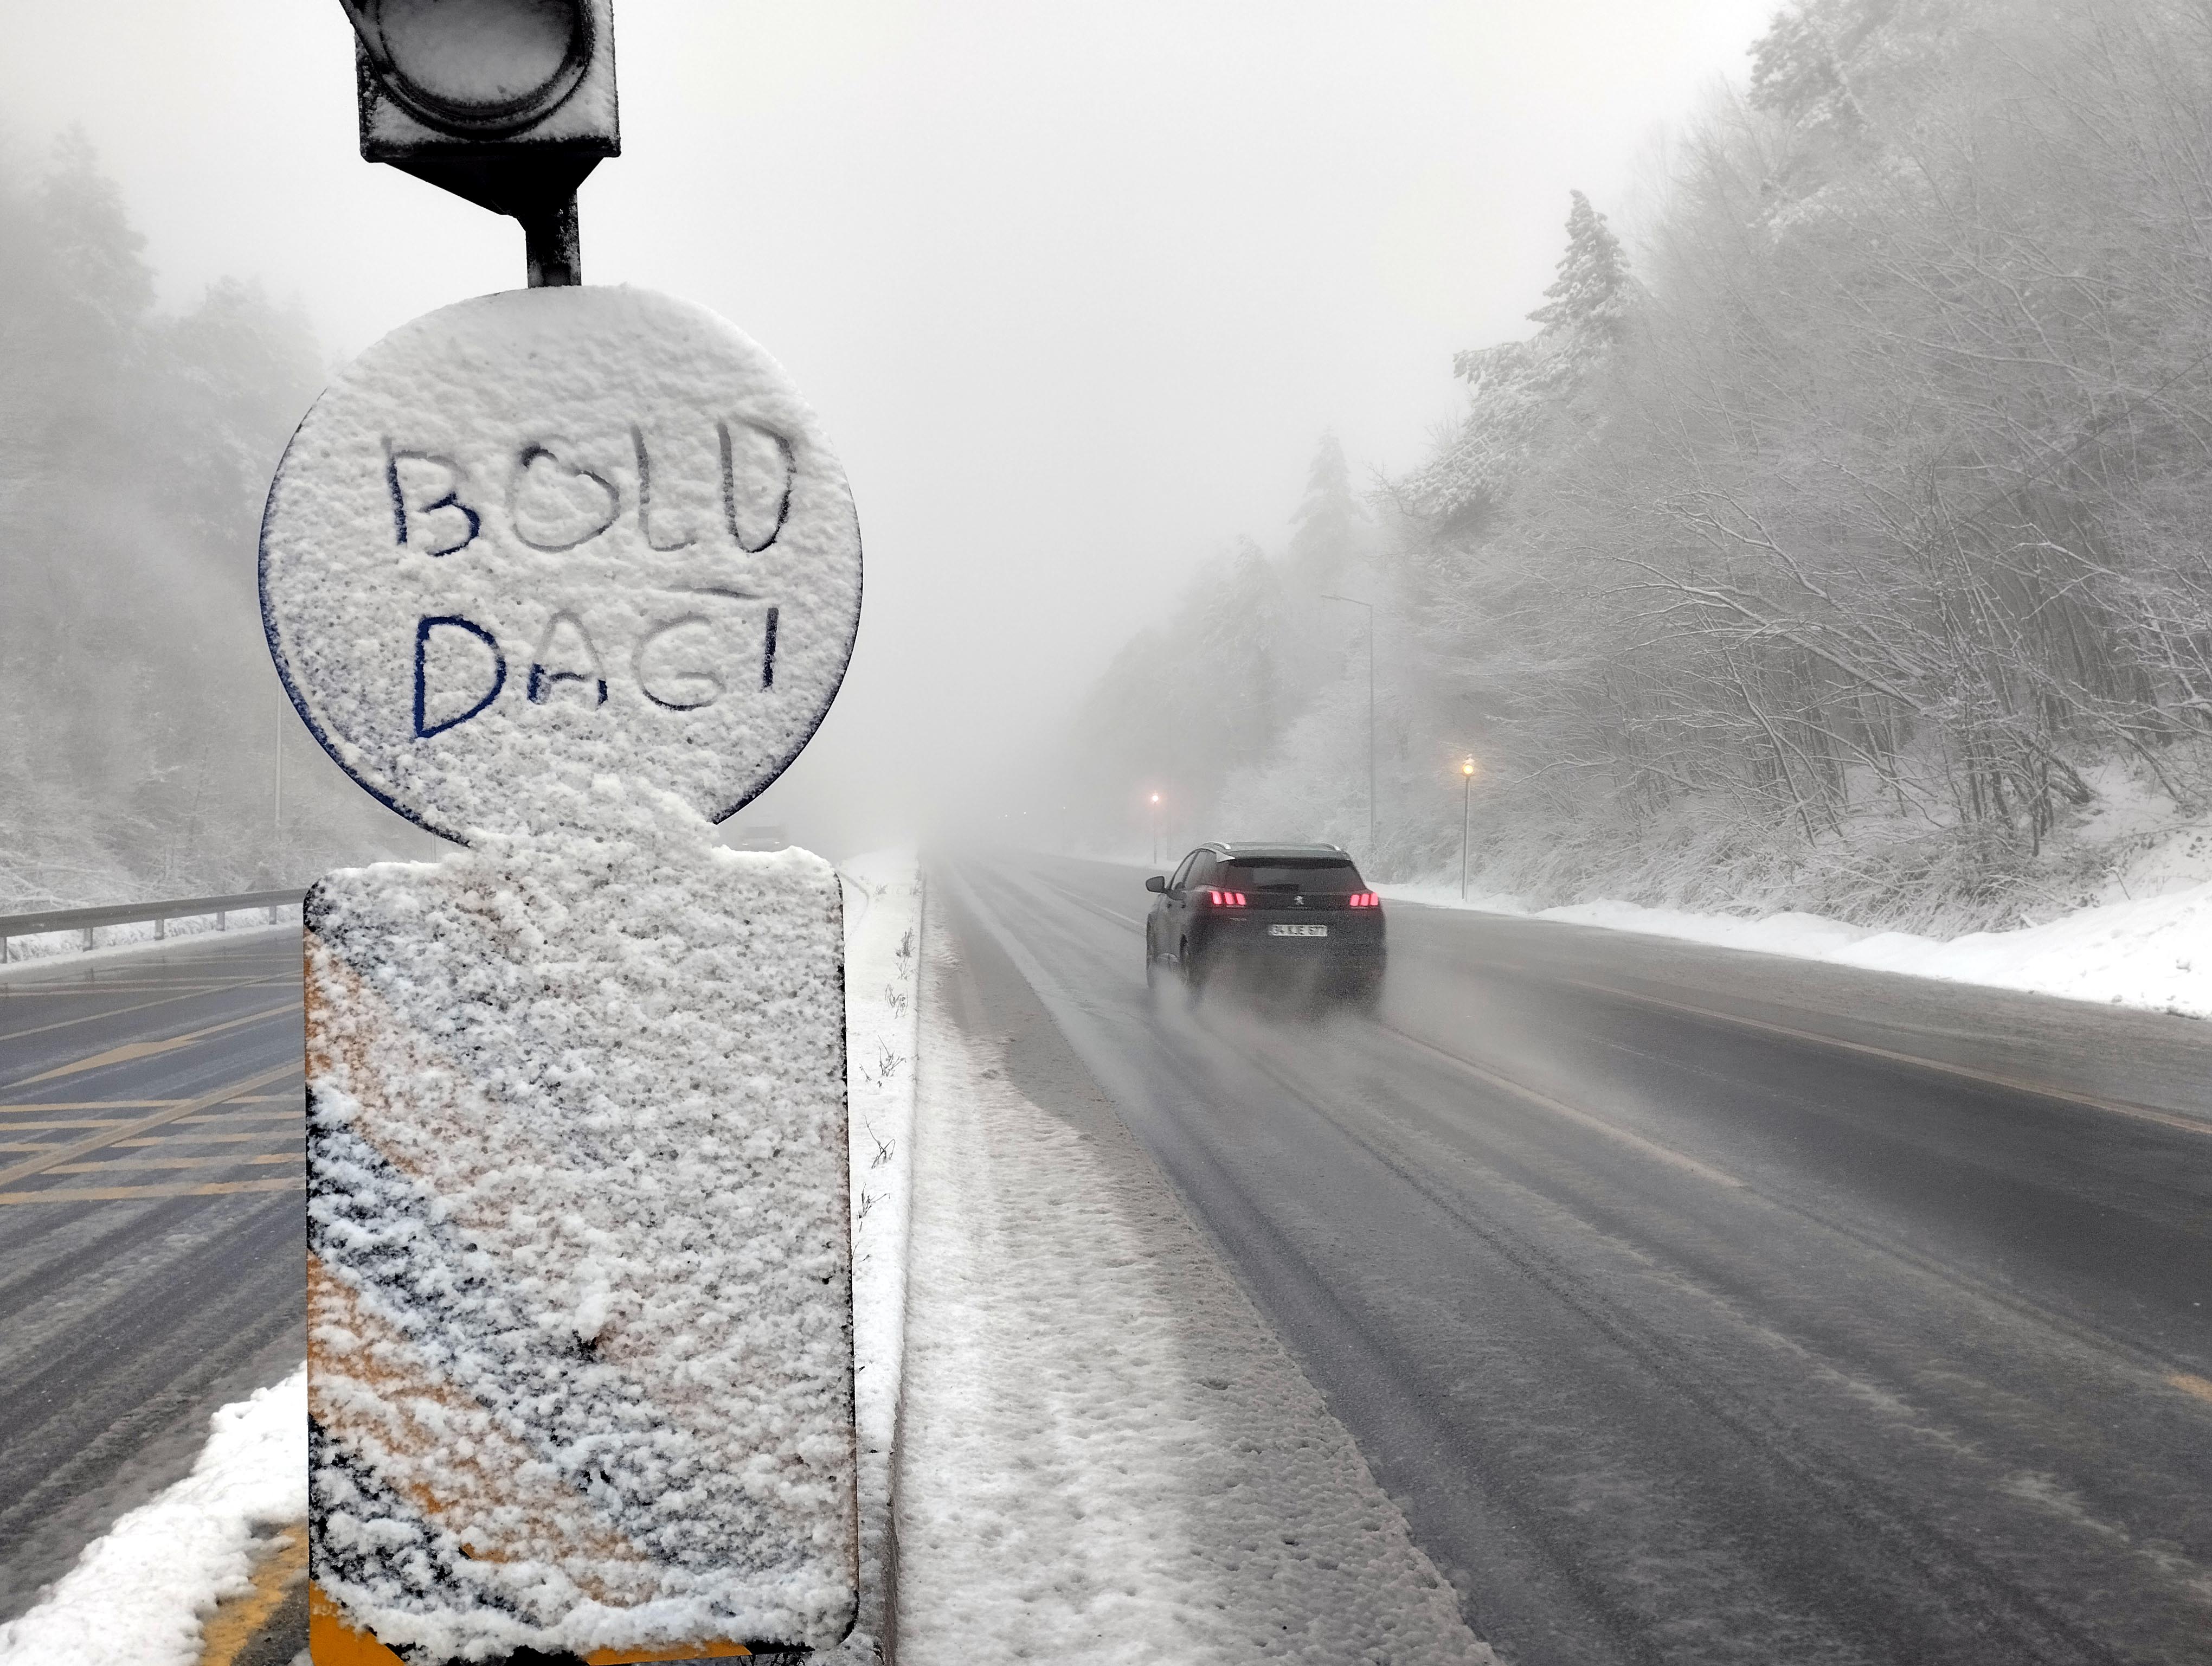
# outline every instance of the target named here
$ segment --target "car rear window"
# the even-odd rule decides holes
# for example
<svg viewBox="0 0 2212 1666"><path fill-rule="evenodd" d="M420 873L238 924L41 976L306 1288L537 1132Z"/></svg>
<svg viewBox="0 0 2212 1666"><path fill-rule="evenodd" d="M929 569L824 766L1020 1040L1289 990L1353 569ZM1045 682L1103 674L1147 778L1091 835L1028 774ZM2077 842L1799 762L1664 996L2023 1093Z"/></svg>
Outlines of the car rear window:
<svg viewBox="0 0 2212 1666"><path fill-rule="evenodd" d="M1323 860L1278 860L1260 861L1233 860L1224 866L1224 882L1253 890L1288 889L1325 894L1352 893L1364 889L1355 867L1347 861Z"/></svg>

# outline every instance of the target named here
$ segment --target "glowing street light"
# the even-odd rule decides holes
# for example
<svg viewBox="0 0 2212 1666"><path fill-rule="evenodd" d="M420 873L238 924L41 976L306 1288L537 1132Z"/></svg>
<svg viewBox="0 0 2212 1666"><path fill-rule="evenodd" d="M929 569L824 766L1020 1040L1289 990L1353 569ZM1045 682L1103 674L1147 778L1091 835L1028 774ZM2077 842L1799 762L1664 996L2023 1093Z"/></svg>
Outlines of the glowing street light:
<svg viewBox="0 0 2212 1666"><path fill-rule="evenodd" d="M1162 803L1162 794L1156 791L1150 794L1153 836L1152 863L1156 867L1160 862L1161 821L1160 807Z"/></svg>
<svg viewBox="0 0 2212 1666"><path fill-rule="evenodd" d="M1469 830L1471 818L1471 789L1473 781L1479 773L1479 765L1470 754L1460 766L1463 782L1462 854L1460 894L1463 903L1467 898L1468 878Z"/></svg>

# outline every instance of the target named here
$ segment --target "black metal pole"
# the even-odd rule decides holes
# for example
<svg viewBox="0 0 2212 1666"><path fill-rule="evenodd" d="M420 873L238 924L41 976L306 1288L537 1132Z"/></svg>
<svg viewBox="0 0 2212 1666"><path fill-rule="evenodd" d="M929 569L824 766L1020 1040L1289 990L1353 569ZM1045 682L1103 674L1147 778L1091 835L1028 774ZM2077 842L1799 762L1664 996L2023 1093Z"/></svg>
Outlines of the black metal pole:
<svg viewBox="0 0 2212 1666"><path fill-rule="evenodd" d="M577 286L582 283L579 221L576 195L573 190L562 198L515 215L525 233L528 283L531 288Z"/></svg>

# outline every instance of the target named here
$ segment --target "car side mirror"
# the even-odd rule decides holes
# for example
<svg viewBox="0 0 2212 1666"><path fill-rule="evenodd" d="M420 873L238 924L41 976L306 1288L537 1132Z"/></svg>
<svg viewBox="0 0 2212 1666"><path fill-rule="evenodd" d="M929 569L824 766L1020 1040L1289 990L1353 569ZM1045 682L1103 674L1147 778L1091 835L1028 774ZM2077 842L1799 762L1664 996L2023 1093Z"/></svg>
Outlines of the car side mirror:
<svg viewBox="0 0 2212 1666"><path fill-rule="evenodd" d="M1149 893L1164 893L1168 888L1168 883L1165 876L1155 874L1147 878L1145 883L1145 888Z"/></svg>

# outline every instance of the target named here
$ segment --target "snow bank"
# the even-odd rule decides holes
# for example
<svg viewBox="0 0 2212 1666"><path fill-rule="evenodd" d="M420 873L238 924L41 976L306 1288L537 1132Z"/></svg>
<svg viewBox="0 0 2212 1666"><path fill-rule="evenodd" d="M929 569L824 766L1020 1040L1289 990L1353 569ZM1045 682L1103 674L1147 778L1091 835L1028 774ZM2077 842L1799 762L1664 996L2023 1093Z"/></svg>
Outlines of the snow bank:
<svg viewBox="0 0 2212 1666"><path fill-rule="evenodd" d="M1596 926L1910 975L2212 1018L2212 882L2163 895L2098 904L2014 932L1972 933L1946 941L1905 933L1877 931L1813 915L1786 912L1757 920L1651 908L1608 899L1531 912L1510 897L1488 896L1460 902L1455 891L1438 886L1380 885L1385 897L1431 906L1469 909Z"/></svg>
<svg viewBox="0 0 2212 1666"><path fill-rule="evenodd" d="M79 964L99 964L118 957L167 950L204 937L222 942L249 941L297 933L297 924L239 924L235 915L228 927L219 933L212 916L192 916L168 921L166 938L156 939L151 921L97 928L96 947L88 951L82 947L82 929L10 939L9 963L0 968L0 981L26 970L36 969L46 973L69 970ZM270 910L257 909L243 912L265 915Z"/></svg>
<svg viewBox="0 0 2212 1666"><path fill-rule="evenodd" d="M835 1644L853 1624L856 1569L842 906L834 871L805 851L748 854L720 848L694 808L604 776L580 802L542 799L574 832L480 836L480 847L434 864L390 864L328 875L308 897L309 1401L319 1431L310 1466L318 1584L387 1642L444 1652L661 1646L715 1639Z"/></svg>
<svg viewBox="0 0 2212 1666"><path fill-rule="evenodd" d="M94 1543L37 1607L0 1627L0 1663L27 1666L196 1666L201 1656L201 1622L221 1598L248 1590L255 1528L299 1522L306 1511L307 1392L304 1366L286 1380L213 1414L210 1438L191 1474L154 1499L122 1517L106 1535Z"/></svg>
<svg viewBox="0 0 2212 1666"><path fill-rule="evenodd" d="M913 853L888 851L844 863L847 958L847 1035L849 1095L856 1414L860 1454L860 1617L846 1653L865 1659L891 1627L895 1561L890 1511L903 1352L919 1013L921 881Z"/></svg>

